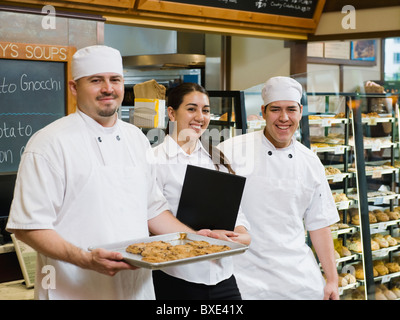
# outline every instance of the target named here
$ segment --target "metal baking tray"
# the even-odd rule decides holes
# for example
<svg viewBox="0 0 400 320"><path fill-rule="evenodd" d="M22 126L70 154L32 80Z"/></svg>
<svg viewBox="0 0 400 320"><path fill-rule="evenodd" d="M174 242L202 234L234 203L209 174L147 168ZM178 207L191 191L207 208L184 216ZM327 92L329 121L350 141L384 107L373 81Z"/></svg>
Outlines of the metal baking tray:
<svg viewBox="0 0 400 320"><path fill-rule="evenodd" d="M164 268L207 260L217 259L245 252L248 248L248 246L238 243L221 240L212 238L190 233L176 232L178 233L173 233L136 239L110 244L93 246L88 248L88 250L92 250L96 248L101 248L116 252L122 253L124 261L134 266L155 270ZM173 245L185 244L191 241L206 241L211 244L220 245L228 245L231 249L226 251L214 253L193 257L157 263L153 263L142 261L142 256L138 254L134 254L126 252L126 249L129 245L142 242L147 243L155 241L162 241L170 243Z"/></svg>

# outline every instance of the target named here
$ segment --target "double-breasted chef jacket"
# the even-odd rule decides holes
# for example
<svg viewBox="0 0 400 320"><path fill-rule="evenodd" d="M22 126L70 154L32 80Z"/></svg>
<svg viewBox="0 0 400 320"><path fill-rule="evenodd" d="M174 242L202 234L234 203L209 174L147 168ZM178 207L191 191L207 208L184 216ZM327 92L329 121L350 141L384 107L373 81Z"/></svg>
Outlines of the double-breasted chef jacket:
<svg viewBox="0 0 400 320"><path fill-rule="evenodd" d="M161 144L153 148L155 161L156 162L157 182L168 202L172 213L176 216L179 204L180 196L183 186L187 165L192 165L217 170L209 154L198 139L195 149L191 154L187 154L176 142L171 136L167 135ZM214 285L232 276L233 270L233 265L231 256L221 259L198 262L194 264L164 268L162 271L172 276L194 283L198 283L208 285ZM250 227L248 222L240 210L236 222L236 226L244 226L248 231ZM193 202L208 201L200 193L193 196ZM229 171L223 165L219 165L219 170L225 172ZM196 181L191 182L196 184Z"/></svg>
<svg viewBox="0 0 400 320"><path fill-rule="evenodd" d="M234 271L243 299L322 299L325 282L312 251L305 241L306 230L311 231L329 226L340 219L325 175L324 168L318 157L310 150L293 138L289 147L279 149L275 148L262 131L257 131L235 137L221 143L219 147L230 160L236 173L247 177L244 194L241 202L242 209L251 226L252 243L246 253L234 258Z"/></svg>
<svg viewBox="0 0 400 320"><path fill-rule="evenodd" d="M66 240L87 251L87 247L145 237L149 235L147 221L170 207L156 184L155 173L146 153L152 153L149 141L137 127L119 120L113 127L105 128L82 112L78 111L52 123L35 134L28 143L20 163L14 196L7 228L12 229L53 229ZM145 269L123 270L112 277L88 270L38 254L35 289L35 297L39 299L155 299L150 270Z"/></svg>

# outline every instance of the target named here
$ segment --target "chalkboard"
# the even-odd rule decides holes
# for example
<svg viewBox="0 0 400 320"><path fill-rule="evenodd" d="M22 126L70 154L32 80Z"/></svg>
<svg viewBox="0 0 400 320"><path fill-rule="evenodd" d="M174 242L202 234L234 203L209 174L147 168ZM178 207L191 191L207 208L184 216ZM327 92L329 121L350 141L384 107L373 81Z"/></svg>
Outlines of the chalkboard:
<svg viewBox="0 0 400 320"><path fill-rule="evenodd" d="M278 15L311 19L313 18L318 0L162 0L167 2L171 2L194 5L215 7L219 8L253 12L260 13L274 14Z"/></svg>
<svg viewBox="0 0 400 320"><path fill-rule="evenodd" d="M37 131L57 119L66 115L66 93L65 72L66 64L62 62L57 62L20 60L0 59L0 172L16 172L23 152L26 144L30 137Z"/></svg>

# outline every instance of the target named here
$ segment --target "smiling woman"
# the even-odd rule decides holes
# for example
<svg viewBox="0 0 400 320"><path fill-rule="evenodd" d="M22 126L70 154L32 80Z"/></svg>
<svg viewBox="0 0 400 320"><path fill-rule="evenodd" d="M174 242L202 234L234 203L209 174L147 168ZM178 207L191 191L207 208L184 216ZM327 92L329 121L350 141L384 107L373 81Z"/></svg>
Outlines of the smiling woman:
<svg viewBox="0 0 400 320"><path fill-rule="evenodd" d="M195 83L184 83L168 91L168 116L174 128L167 128L169 134L165 137L164 141L153 149L155 157L157 182L168 202L173 214L177 214L181 194L186 173L187 165L225 172L234 173L229 164L225 163L223 154L212 145L201 141L201 136L208 127L210 120L210 104L208 94L204 88ZM158 271L153 272L153 279L157 299L173 299L177 300L198 299L241 299L233 272L232 259L228 257L211 261L204 261L191 265L171 267ZM248 225L243 213L239 210L234 230L216 230L221 239L249 245L251 239L247 231ZM211 199L206 199L202 193L198 192L193 195L193 202L204 201L209 205L210 211L212 207ZM215 220L222 219L216 215ZM208 144L209 149L204 147Z"/></svg>
<svg viewBox="0 0 400 320"><path fill-rule="evenodd" d="M171 135L181 148L189 154L192 153L193 149L201 135L208 127L210 120L210 108L208 95L203 88L195 84L183 84L174 90L187 91L184 95L181 95L176 93L169 96L168 105L169 103L167 110L170 121L175 122L174 130ZM174 97L179 97L180 100L174 101Z"/></svg>

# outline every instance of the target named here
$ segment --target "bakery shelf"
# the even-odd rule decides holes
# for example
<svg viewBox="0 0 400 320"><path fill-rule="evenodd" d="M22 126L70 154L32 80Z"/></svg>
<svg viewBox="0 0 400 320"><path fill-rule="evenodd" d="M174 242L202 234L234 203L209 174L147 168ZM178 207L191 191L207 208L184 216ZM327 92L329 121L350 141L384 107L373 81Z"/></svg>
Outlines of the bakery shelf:
<svg viewBox="0 0 400 320"><path fill-rule="evenodd" d="M385 231L389 226L395 226L399 224L400 222L400 220L389 220L391 221L381 222L370 224L370 229L377 229L375 230L371 230L371 234Z"/></svg>
<svg viewBox="0 0 400 320"><path fill-rule="evenodd" d="M335 124L345 124L349 122L350 121L346 118L334 118L334 116L329 116L319 115L315 117L321 118L319 119L309 119L309 124L312 125L318 125L324 127L329 127Z"/></svg>
<svg viewBox="0 0 400 320"><path fill-rule="evenodd" d="M372 203L375 205L379 205L387 203L391 200L399 199L400 198L400 194L392 193L394 194L388 194L388 192L384 193L385 192L373 191L367 193L367 199L368 203ZM349 193L348 198L353 200L354 201L358 201L358 195L356 194L350 194Z"/></svg>
<svg viewBox="0 0 400 320"><path fill-rule="evenodd" d="M337 266L341 264L342 263L346 262L353 261L359 258L358 254L351 254L350 256L342 257L338 259L336 259L336 264Z"/></svg>
<svg viewBox="0 0 400 320"><path fill-rule="evenodd" d="M339 294L340 296L344 294L344 291L351 289L356 289L359 285L360 287L360 283L357 281L358 282L351 284L346 285L348 286L340 287L338 288Z"/></svg>
<svg viewBox="0 0 400 320"><path fill-rule="evenodd" d="M326 175L327 180L329 180L333 182L340 182L344 180L345 178L352 177L354 173L349 172L345 173L341 173L330 175Z"/></svg>
<svg viewBox="0 0 400 320"><path fill-rule="evenodd" d="M333 152L333 153L337 155L340 154L344 154L346 150L352 149L351 148L351 146L345 145L336 145L321 147L311 144L311 150L315 153Z"/></svg>
<svg viewBox="0 0 400 320"><path fill-rule="evenodd" d="M385 248L380 248L382 249L372 251L372 256L376 258L380 257L384 257L388 256L390 252L397 251L400 247L400 245L395 245L397 246L393 246Z"/></svg>
<svg viewBox="0 0 400 320"><path fill-rule="evenodd" d="M400 272L395 272L397 273L390 273L386 275L382 276L374 277L374 281L377 282L381 283L383 284L388 282L392 279L395 278L400 277ZM365 281L366 280L361 280L357 279L358 282L362 285L364 285Z"/></svg>
<svg viewBox="0 0 400 320"><path fill-rule="evenodd" d="M335 204L338 210L344 210L349 208L354 204L357 202L354 200L348 200L346 201L335 202Z"/></svg>
<svg viewBox="0 0 400 320"><path fill-rule="evenodd" d="M334 236L342 234L351 234L357 231L357 228L355 227L353 227L349 226L351 227L336 230L332 230L333 237Z"/></svg>
<svg viewBox="0 0 400 320"><path fill-rule="evenodd" d="M346 247L355 233L360 232L360 253L352 252L351 256L338 259L336 263L344 268L356 264L362 264L365 274L365 280L361 281L365 288L366 295L364 299L375 299L372 258L386 257L390 261L395 256L400 255L400 244L394 246L373 251L369 244L371 240L371 234L383 232L392 235L395 229L400 227L399 220L393 220L369 224L369 212L374 205L383 210L388 208L393 211L394 206L398 205L400 196L400 185L395 185L395 179L399 180L399 170L396 166L399 143L395 137L400 129L398 108L393 102L393 111L388 109L390 113L373 112L373 98L388 98L393 97L393 101L397 102L397 95L384 94L342 93L308 93L307 96L325 96L325 113L308 113L308 126L311 136L303 139L309 141L311 150L319 157L326 168L331 166L340 170L326 170L326 177L331 187L332 194L336 200L335 204L345 224L355 208L359 209L360 225L354 225L350 224L348 229L331 230L333 237L341 239ZM331 99L332 95L338 101L344 101L340 107L335 109L340 114L332 114ZM400 276L397 274L391 274L387 279ZM381 186L387 187L387 192L375 191L386 189ZM341 287L339 292L343 293L346 287Z"/></svg>
<svg viewBox="0 0 400 320"><path fill-rule="evenodd" d="M385 123L394 122L395 120L395 118L391 116L387 115L380 115L380 117L368 117L362 118L362 123L371 126L377 125L379 123Z"/></svg>
<svg viewBox="0 0 400 320"><path fill-rule="evenodd" d="M374 258L380 258L388 256L390 252L397 251L400 247L400 245L396 245L390 247L378 249L379 250L373 250L371 253ZM355 253L361 257L364 254L361 252L360 252Z"/></svg>

